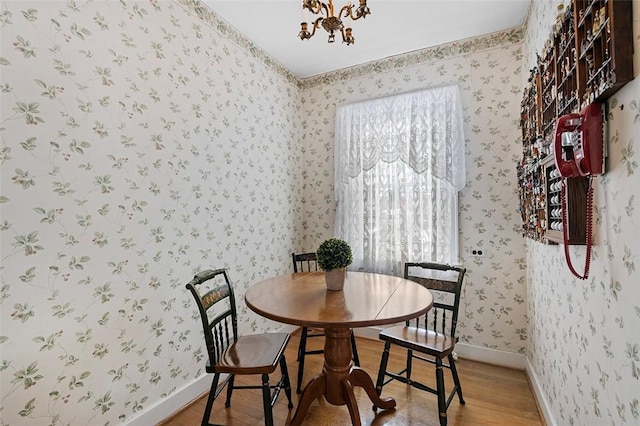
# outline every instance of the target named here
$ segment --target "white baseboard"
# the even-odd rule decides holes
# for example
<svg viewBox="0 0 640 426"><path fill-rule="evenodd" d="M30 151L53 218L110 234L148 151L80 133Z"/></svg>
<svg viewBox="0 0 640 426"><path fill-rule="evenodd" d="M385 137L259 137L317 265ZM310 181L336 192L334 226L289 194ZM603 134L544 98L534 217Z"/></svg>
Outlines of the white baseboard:
<svg viewBox="0 0 640 426"><path fill-rule="evenodd" d="M459 357L475 361L511 368L521 370L525 370L526 364L526 356L519 354L483 347L476 346L464 343L457 343L455 346L455 351Z"/></svg>
<svg viewBox="0 0 640 426"><path fill-rule="evenodd" d="M529 359L527 357L526 364L526 372L528 377L540 410L544 418L545 422L547 426L556 426L556 422L553 416L549 403L544 394L538 378L531 364Z"/></svg>
<svg viewBox="0 0 640 426"><path fill-rule="evenodd" d="M155 425L168 418L210 389L212 377L209 373L204 375L189 383L166 398L158 401L152 406L148 408L137 417L131 419L124 423L133 426L142 426Z"/></svg>

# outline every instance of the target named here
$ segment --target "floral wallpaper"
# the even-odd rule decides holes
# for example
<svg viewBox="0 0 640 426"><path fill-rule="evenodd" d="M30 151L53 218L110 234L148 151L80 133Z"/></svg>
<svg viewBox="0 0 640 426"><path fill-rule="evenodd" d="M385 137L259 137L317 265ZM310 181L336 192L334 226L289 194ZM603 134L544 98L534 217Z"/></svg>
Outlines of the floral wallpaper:
<svg viewBox="0 0 640 426"><path fill-rule="evenodd" d="M228 267L237 288L242 333L278 327L247 310L242 297L247 287L261 278L289 271L291 250L312 250L334 230L332 125L337 104L453 83L461 87L466 133L467 185L460 195L461 261L468 269L459 333L465 343L529 356L559 424L638 423L638 338L639 297L630 284L638 279L634 264L638 238L633 190L637 164L633 143L640 127L638 84L635 80L612 100L610 172L596 182L598 236L590 280L586 284L569 278L560 249L522 239L515 165L520 157L519 106L529 64L544 41L555 17L555 2L533 1L527 27L445 45L300 81L196 0L110 2L78 1L1 1L0 107L0 424L119 424L136 418L204 374L204 350L193 304L183 285L201 268ZM482 248L484 257L470 257L470 248Z"/></svg>
<svg viewBox="0 0 640 426"><path fill-rule="evenodd" d="M525 355L527 338L525 242L520 234L521 224L515 164L521 155L519 120L519 108L522 92L522 34L520 30L512 30L480 39L466 40L439 47L353 68L303 81L303 136L305 141L303 202L304 208L304 246L310 250L333 233L335 206L333 195L333 130L336 105L371 98L453 83L460 87L465 120L467 183L459 198L460 216L460 261L467 269L458 334L461 342ZM472 257L468 252L473 248L480 248L486 254L482 257Z"/></svg>
<svg viewBox="0 0 640 426"><path fill-rule="evenodd" d="M248 46L223 35L225 27L191 3L153 1L1 1L0 8L1 42L0 46L1 98L0 135L1 188L0 347L0 425L115 424L126 422L204 374L204 347L194 305L184 285L202 268L228 267L241 303L245 289L260 278L290 271L290 251L301 245L301 155L300 96L297 82L275 65L254 56ZM241 304L241 332L273 327Z"/></svg>
<svg viewBox="0 0 640 426"><path fill-rule="evenodd" d="M640 254L640 213L637 207L637 189L640 184L639 155L636 145L640 140L640 16L640 2L633 1L633 33L635 78L609 99L609 135L606 174L595 179L594 243L589 278L583 281L573 277L565 263L563 246L542 244L527 240L529 341L527 350L528 356L549 408L549 415L554 423L560 425L640 425L640 292L638 288L640 269L636 263ZM525 70L534 66L536 52L540 52L555 20L557 2L535 1L533 5L526 33ZM573 263L580 271L584 263L585 247L572 247L570 251Z"/></svg>

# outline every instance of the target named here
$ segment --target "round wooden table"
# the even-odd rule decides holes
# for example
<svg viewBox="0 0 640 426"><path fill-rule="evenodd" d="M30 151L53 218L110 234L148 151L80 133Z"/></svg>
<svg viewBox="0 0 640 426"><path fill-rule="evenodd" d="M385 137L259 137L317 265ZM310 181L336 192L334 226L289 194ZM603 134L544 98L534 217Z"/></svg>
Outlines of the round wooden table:
<svg viewBox="0 0 640 426"><path fill-rule="evenodd" d="M429 291L415 282L398 277L371 273L347 271L344 290L338 291L327 290L323 272L309 272L284 275L267 279L253 285L245 292L245 300L248 307L262 316L279 322L308 327L325 329L324 360L323 370L306 385L300 397L298 406L290 424L300 425L312 401L322 394L332 405L347 405L353 425L362 425L353 388L358 385L363 388L375 407L386 409L394 408L396 404L393 398L380 398L375 389L374 383L366 371L353 365L350 338L352 328L401 322L424 314L432 307L433 299Z"/></svg>

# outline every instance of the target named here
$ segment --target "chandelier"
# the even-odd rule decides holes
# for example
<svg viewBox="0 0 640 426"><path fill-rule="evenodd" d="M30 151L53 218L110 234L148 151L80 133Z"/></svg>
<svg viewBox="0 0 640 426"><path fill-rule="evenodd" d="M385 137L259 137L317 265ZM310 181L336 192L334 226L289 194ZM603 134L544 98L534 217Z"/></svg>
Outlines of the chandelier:
<svg viewBox="0 0 640 426"><path fill-rule="evenodd" d="M321 26L329 33L328 42L332 44L335 40L335 32L340 31L344 43L348 45L354 44L355 40L352 34L352 28L345 28L341 18L345 18L349 17L353 20L364 18L371 13L367 5L367 0L359 0L359 7L356 8L354 13L354 7L350 2L341 8L337 16L334 15L334 9L333 0L329 0L328 3L316 0L302 0L302 4L303 12L306 8L315 15L320 15L313 23L313 27L310 33L307 22L301 22L301 30L297 36L302 40L309 39L314 36L318 27Z"/></svg>

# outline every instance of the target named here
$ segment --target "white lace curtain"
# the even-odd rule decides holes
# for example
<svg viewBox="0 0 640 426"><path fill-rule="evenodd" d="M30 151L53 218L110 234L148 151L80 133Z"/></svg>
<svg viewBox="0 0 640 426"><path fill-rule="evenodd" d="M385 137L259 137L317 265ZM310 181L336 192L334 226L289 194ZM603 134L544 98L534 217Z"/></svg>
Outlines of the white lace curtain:
<svg viewBox="0 0 640 426"><path fill-rule="evenodd" d="M335 134L335 192L337 204L336 235L348 241L353 251L353 262L350 268L401 276L404 261L430 261L458 263L457 194L465 185L464 139L461 102L458 87L452 85L341 106L337 107Z"/></svg>

